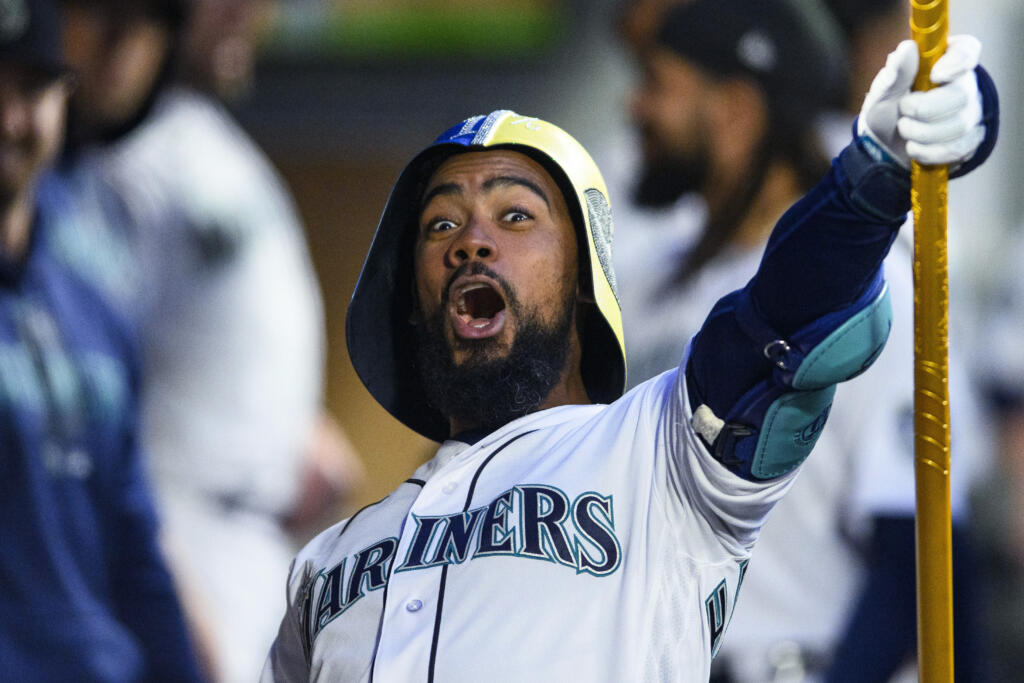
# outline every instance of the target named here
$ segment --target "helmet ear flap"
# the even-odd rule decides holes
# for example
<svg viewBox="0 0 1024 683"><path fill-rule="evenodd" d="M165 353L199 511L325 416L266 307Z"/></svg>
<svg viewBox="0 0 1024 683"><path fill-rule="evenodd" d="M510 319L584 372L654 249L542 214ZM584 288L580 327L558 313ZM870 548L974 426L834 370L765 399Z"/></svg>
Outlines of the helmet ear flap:
<svg viewBox="0 0 1024 683"><path fill-rule="evenodd" d="M420 324L422 320L422 311L420 307L418 295L416 289L415 276L409 280L409 291L408 321L411 326L415 326Z"/></svg>

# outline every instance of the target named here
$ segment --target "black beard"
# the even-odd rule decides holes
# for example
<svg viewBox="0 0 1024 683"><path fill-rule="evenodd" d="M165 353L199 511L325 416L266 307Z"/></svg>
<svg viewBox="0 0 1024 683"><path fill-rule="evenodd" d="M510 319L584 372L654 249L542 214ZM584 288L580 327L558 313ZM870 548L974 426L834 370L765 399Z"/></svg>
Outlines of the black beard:
<svg viewBox="0 0 1024 683"><path fill-rule="evenodd" d="M706 181L709 168L709 157L703 146L687 157L660 156L645 159L640 176L633 189L633 201L638 206L655 209L670 206L687 193L701 191Z"/></svg>
<svg viewBox="0 0 1024 683"><path fill-rule="evenodd" d="M447 418L490 431L537 410L560 379L568 357L570 334L575 317L575 310L571 299L565 301L561 313L553 325L547 326L534 315L525 313L507 283L493 272L478 265L472 272L485 273L499 283L503 289L510 314L514 315L519 327L508 354L494 358L495 339L468 340L457 339L454 344L470 353L460 365L453 361L453 350L444 333L447 314L447 292L438 311L414 326L418 371L429 404ZM466 272L460 268L451 280Z"/></svg>

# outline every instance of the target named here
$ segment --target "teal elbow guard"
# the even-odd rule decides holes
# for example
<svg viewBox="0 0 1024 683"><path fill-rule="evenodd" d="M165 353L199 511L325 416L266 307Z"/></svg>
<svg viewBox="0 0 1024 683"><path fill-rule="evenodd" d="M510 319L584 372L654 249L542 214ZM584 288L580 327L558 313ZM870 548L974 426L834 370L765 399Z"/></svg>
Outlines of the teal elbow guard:
<svg viewBox="0 0 1024 683"><path fill-rule="evenodd" d="M859 375L871 365L883 349L891 327L892 313L888 289L879 273L867 293L847 308L822 317L785 339L771 329L754 309L748 292L744 291L735 302L734 314L741 328L754 340L774 366L770 377L760 382L740 398L723 420L706 405L698 406L693 415L693 428L711 445L714 456L728 468L746 479L763 480L780 476L793 470L806 459L820 435L830 411L837 384Z"/></svg>

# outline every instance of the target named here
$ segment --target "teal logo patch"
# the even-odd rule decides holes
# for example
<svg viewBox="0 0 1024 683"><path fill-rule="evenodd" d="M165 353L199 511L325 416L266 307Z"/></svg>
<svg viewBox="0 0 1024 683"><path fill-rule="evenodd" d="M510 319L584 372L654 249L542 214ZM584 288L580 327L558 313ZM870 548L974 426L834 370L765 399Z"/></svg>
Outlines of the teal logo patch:
<svg viewBox="0 0 1024 683"><path fill-rule="evenodd" d="M820 435L826 423L831 407L831 402L813 421L794 433L794 441L798 446L805 447L813 446Z"/></svg>

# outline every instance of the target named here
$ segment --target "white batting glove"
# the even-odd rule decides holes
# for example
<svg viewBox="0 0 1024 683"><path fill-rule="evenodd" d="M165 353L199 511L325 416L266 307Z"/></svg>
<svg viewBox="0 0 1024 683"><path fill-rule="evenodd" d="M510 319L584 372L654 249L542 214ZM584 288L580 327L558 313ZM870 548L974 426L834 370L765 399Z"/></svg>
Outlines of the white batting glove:
<svg viewBox="0 0 1024 683"><path fill-rule="evenodd" d="M919 63L917 45L911 40L903 41L888 57L886 64L875 78L866 97L858 119L857 132L870 153L878 160L891 160L908 170L911 160L930 165L947 164L955 167L971 158L985 137L985 129L982 123L982 102L974 69L978 65L981 43L970 35L949 36L947 50L931 69L930 80L939 87L923 92L910 92Z"/></svg>

